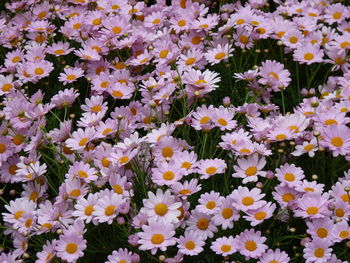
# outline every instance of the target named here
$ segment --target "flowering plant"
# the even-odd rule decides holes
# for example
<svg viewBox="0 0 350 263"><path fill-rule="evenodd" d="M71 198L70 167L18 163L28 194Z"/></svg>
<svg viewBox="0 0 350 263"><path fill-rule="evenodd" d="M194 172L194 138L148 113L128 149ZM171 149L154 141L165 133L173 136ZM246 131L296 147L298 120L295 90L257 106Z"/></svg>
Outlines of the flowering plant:
<svg viewBox="0 0 350 263"><path fill-rule="evenodd" d="M346 263L350 258L350 127L350 67L349 60L350 38L350 7L345 1L321 0L259 0L237 1L175 0L171 1L95 0L14 0L0 3L3 7L0 16L0 62L0 165L1 237L0 262L104 262L108 263L175 262Z"/></svg>

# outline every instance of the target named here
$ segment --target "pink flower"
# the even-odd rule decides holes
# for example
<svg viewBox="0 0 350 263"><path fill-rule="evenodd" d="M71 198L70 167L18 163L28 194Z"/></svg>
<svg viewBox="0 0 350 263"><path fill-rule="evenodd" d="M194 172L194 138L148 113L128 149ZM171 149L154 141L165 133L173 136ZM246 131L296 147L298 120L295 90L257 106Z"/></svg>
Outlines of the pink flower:
<svg viewBox="0 0 350 263"><path fill-rule="evenodd" d="M162 251L166 251L167 247L172 246L176 244L174 237L173 237L175 233L174 228L172 224L164 223L160 222L150 221L148 225L143 225L142 228L143 231L137 234L139 238L138 242L140 245L139 250L150 250L153 255L157 252L158 248Z"/></svg>
<svg viewBox="0 0 350 263"><path fill-rule="evenodd" d="M250 258L257 258L261 256L266 250L268 247L263 243L266 241L266 237L261 236L261 232L259 231L255 232L253 229L249 230L247 229L235 237L236 241L237 247L238 252L243 255Z"/></svg>
<svg viewBox="0 0 350 263"><path fill-rule="evenodd" d="M62 235L61 235L56 245L57 256L64 260L68 262L74 262L85 254L83 251L87 248L86 242L87 244L86 240L83 239L82 235L80 235L76 233L70 233Z"/></svg>

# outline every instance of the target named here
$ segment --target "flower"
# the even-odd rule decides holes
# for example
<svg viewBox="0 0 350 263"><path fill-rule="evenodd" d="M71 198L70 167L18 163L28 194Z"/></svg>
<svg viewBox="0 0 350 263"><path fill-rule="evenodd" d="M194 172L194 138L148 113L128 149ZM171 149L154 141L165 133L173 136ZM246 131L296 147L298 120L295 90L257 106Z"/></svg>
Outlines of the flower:
<svg viewBox="0 0 350 263"><path fill-rule="evenodd" d="M180 236L177 241L178 243L177 247L179 248L179 252L183 254L192 256L200 254L203 250L203 247L205 244L203 237L195 231L186 231L184 235L185 236Z"/></svg>
<svg viewBox="0 0 350 263"><path fill-rule="evenodd" d="M237 209L243 211L251 210L260 208L266 204L266 201L262 200L261 200L265 195L266 194L262 194L260 189L256 188L254 188L250 190L246 187L239 186L237 189L233 190L234 191L230 194L230 198L232 198L233 202L233 206Z"/></svg>
<svg viewBox="0 0 350 263"><path fill-rule="evenodd" d="M294 164L290 164L286 163L285 164L276 169L276 176L281 183L282 186L285 185L292 187L298 186L301 182L301 181L305 176L304 177L304 172L300 167L296 167Z"/></svg>
<svg viewBox="0 0 350 263"><path fill-rule="evenodd" d="M68 234L61 235L59 239L56 244L56 246L57 256L64 260L68 262L76 262L76 260L84 255L84 250L85 250L87 246L87 242L83 239L82 235L80 235L76 233L66 233Z"/></svg>
<svg viewBox="0 0 350 263"><path fill-rule="evenodd" d="M180 220L177 218L181 215L179 208L181 207L181 203L175 201L175 197L170 194L172 193L168 190L163 193L161 189L157 189L156 195L151 192L148 192L148 199L143 199L143 207L141 211L148 215L149 219L155 222L168 223L166 224L176 223Z"/></svg>
<svg viewBox="0 0 350 263"><path fill-rule="evenodd" d="M310 192L312 193L307 193L303 195L304 196L297 200L298 205L298 209L294 211L296 216L304 218L308 218L313 219L322 218L329 215L331 213L330 212L327 207L328 205L328 201L329 197L327 194L315 193Z"/></svg>
<svg viewBox="0 0 350 263"><path fill-rule="evenodd" d="M254 182L258 181L258 175L265 177L266 172L262 171L261 171L264 167L266 164L265 158L264 157L260 158L258 154L254 154L252 155L251 155L246 158L240 158L236 161L238 165L234 165L234 167L233 167L236 172L232 174L232 177L237 178L244 178L242 182L244 184L248 183L249 182Z"/></svg>
<svg viewBox="0 0 350 263"><path fill-rule="evenodd" d="M329 148L332 152L335 157L339 155L344 155L350 151L350 130L347 126L343 125L330 125L332 126L328 126L323 129L321 135L323 139L321 142L324 146Z"/></svg>
<svg viewBox="0 0 350 263"><path fill-rule="evenodd" d="M106 222L111 225L114 219L118 215L120 206L125 202L121 195L119 195L110 190L108 191L107 189L107 191L100 193L100 195L92 213L93 217L94 215L97 221L101 223Z"/></svg>
<svg viewBox="0 0 350 263"><path fill-rule="evenodd" d="M313 63L319 63L323 62L323 59L324 53L321 48L317 45L307 44L308 45L301 46L297 48L294 52L293 56L295 60L301 63L305 63L309 65Z"/></svg>
<svg viewBox="0 0 350 263"><path fill-rule="evenodd" d="M258 263L272 263L270 262L277 263L288 263L290 259L290 258L286 252L282 251L279 248L274 251L270 249L263 254L259 259Z"/></svg>
<svg viewBox="0 0 350 263"><path fill-rule="evenodd" d="M264 243L266 241L266 237L262 236L260 231L255 232L253 229L248 230L247 228L246 230L241 233L235 237L236 241L237 247L238 252L243 255L250 258L257 258L259 257L266 251L267 247Z"/></svg>
<svg viewBox="0 0 350 263"><path fill-rule="evenodd" d="M305 246L304 251L303 249L304 254L303 255L306 260L307 263L312 262L324 263L328 261L329 260L331 256L332 248L329 248L330 244L330 240L324 239L315 238L312 242L308 242Z"/></svg>
<svg viewBox="0 0 350 263"><path fill-rule="evenodd" d="M229 237L224 237L218 238L211 244L210 249L214 251L216 254L221 255L225 257L232 254L236 252L236 240L231 236L227 236Z"/></svg>
<svg viewBox="0 0 350 263"><path fill-rule="evenodd" d="M225 161L217 158L213 159L207 159L199 161L197 172L202 175L201 178L203 179L207 179L216 174L219 174L224 173L224 172L227 167Z"/></svg>
<svg viewBox="0 0 350 263"><path fill-rule="evenodd" d="M173 225L171 224L160 222L156 222L151 220L148 225L143 225L142 228L143 231L138 233L137 234L139 238L138 242L140 245L139 250L151 250L151 253L154 255L159 248L162 251L166 251L167 247L175 245L176 241L173 237L175 233Z"/></svg>

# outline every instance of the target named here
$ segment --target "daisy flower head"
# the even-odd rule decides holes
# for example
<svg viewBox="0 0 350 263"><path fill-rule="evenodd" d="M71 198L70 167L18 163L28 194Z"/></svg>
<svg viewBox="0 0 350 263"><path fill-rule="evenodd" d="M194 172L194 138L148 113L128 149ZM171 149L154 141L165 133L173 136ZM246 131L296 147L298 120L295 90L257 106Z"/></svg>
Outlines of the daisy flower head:
<svg viewBox="0 0 350 263"><path fill-rule="evenodd" d="M347 126L343 125L333 125L325 127L321 132L321 135L323 139L320 143L325 147L329 148L332 152L334 157L347 154L350 150L350 130Z"/></svg>
<svg viewBox="0 0 350 263"><path fill-rule="evenodd" d="M274 203L268 202L263 206L255 210L248 210L244 213L246 213L246 216L242 216L248 221L250 221L252 227L256 226L256 225L260 224L265 220L273 216L273 214L276 208L276 206Z"/></svg>
<svg viewBox="0 0 350 263"><path fill-rule="evenodd" d="M78 68L73 68L67 67L69 68L64 68L64 73L60 73L58 80L62 82L65 85L69 84L75 81L79 78L83 76L84 72L82 69Z"/></svg>
<svg viewBox="0 0 350 263"><path fill-rule="evenodd" d="M220 174L224 173L227 167L226 163L225 161L221 159L216 158L214 159L210 159L200 160L198 165L197 172L202 175L201 178L202 179L207 179L216 174Z"/></svg>
<svg viewBox="0 0 350 263"><path fill-rule="evenodd" d="M87 246L87 242L83 239L82 235L80 235L76 233L71 233L67 234L61 235L56 245L57 256L64 260L68 262L74 262L78 259L84 255L84 250L85 250Z"/></svg>
<svg viewBox="0 0 350 263"><path fill-rule="evenodd" d="M181 214L179 210L181 203L175 201L175 196L172 196L170 191L168 190L163 193L161 189L157 189L156 196L153 192L148 192L148 199L144 199L143 202L144 207L141 210L148 215L149 219L155 222L160 222L169 224L178 222L178 218Z"/></svg>
<svg viewBox="0 0 350 263"><path fill-rule="evenodd" d="M307 263L315 262L322 263L327 263L331 256L332 248L328 247L331 245L330 240L324 239L315 238L310 242L307 243L303 251L303 255Z"/></svg>
<svg viewBox="0 0 350 263"><path fill-rule="evenodd" d="M98 193L92 194L91 193L87 196L86 200L85 198L81 198L77 200L77 202L74 207L75 207L75 211L72 214L73 216L85 221L87 223L93 222L96 226L97 222L97 221L92 213L95 211L95 207L98 201L99 195Z"/></svg>
<svg viewBox="0 0 350 263"><path fill-rule="evenodd" d="M233 55L234 48L230 47L229 44L226 44L222 46L221 44L218 44L216 47L206 53L205 56L209 63L212 65L219 63L223 60L227 59L231 56Z"/></svg>
<svg viewBox="0 0 350 263"><path fill-rule="evenodd" d="M299 47L295 50L293 56L295 61L297 61L301 63L305 63L309 65L313 63L319 63L323 62L323 58L324 54L323 50L317 45L308 44Z"/></svg>
<svg viewBox="0 0 350 263"><path fill-rule="evenodd" d="M332 233L333 240L336 242L341 242L341 241L349 239L350 235L350 227L348 223L349 222L343 221L336 223L334 226Z"/></svg>
<svg viewBox="0 0 350 263"><path fill-rule="evenodd" d="M88 128L84 129L79 128L77 131L73 132L72 137L66 140L66 145L73 150L84 150L88 143L95 138L95 134L96 132L94 128L92 127L86 127Z"/></svg>
<svg viewBox="0 0 350 263"><path fill-rule="evenodd" d="M282 86L284 88L288 86L291 80L290 77L290 72L284 68L284 65L276 61L267 60L262 63L262 64L259 70L259 75L262 79L259 79L259 83L270 86L274 91L280 91Z"/></svg>
<svg viewBox="0 0 350 263"><path fill-rule="evenodd" d="M233 119L235 114L235 113L233 110L225 108L226 107L220 106L219 108L215 109L215 111L213 115L213 121L217 127L221 130L233 130L237 125L237 121Z"/></svg>
<svg viewBox="0 0 350 263"><path fill-rule="evenodd" d="M170 186L177 182L181 180L186 170L184 170L186 169L181 167L181 164L174 160L172 160L169 162L162 161L157 163L157 167L153 168L152 169L152 181L158 185L161 186L165 185Z"/></svg>
<svg viewBox="0 0 350 263"><path fill-rule="evenodd" d="M3 76L5 75L0 75L0 96L7 94L14 88L13 75Z"/></svg>
<svg viewBox="0 0 350 263"><path fill-rule="evenodd" d="M196 206L196 210L197 210L200 212L207 214L212 214L210 215L216 214L220 207L219 207L224 197L220 196L220 193L219 193L212 191L209 193L203 193L200 197L198 201L199 204Z"/></svg>
<svg viewBox="0 0 350 263"><path fill-rule="evenodd" d="M307 153L310 158L311 156L311 158L315 156L315 153L318 149L317 144L317 140L318 139L314 138L310 141L306 141L306 140L300 145L296 145L295 147L295 151L293 152L292 153L293 156L300 156L306 153Z"/></svg>
<svg viewBox="0 0 350 263"><path fill-rule="evenodd" d="M334 223L332 219L325 217L327 218L315 219L306 223L308 228L307 231L307 232L313 239L317 238L322 239L329 239L332 235L334 227Z"/></svg>
<svg viewBox="0 0 350 263"><path fill-rule="evenodd" d="M237 251L236 248L237 244L236 243L236 239L235 239L231 236L227 236L229 237L222 237L218 238L214 241L212 243L210 247L210 249L214 251L217 255L221 255L225 257L234 253Z"/></svg>
<svg viewBox="0 0 350 263"><path fill-rule="evenodd" d="M290 259L290 258L286 252L282 251L278 248L279 249L273 250L270 249L264 253L259 259L258 263L288 263Z"/></svg>
<svg viewBox="0 0 350 263"><path fill-rule="evenodd" d="M47 77L50 73L50 72L54 70L53 64L51 62L44 60L40 60L42 61L30 62L27 64L28 73L34 81L36 81L42 78Z"/></svg>
<svg viewBox="0 0 350 263"><path fill-rule="evenodd" d="M128 249L119 248L118 250L114 250L111 255L108 256L108 261L104 262L107 263L132 263L133 261L133 253L129 251L128 250Z"/></svg>
<svg viewBox="0 0 350 263"><path fill-rule="evenodd" d="M279 181L280 181L282 186L286 185L290 187L294 187L300 184L302 179L305 177L304 172L301 168L296 166L293 164L285 163L285 164L276 169L276 176Z"/></svg>
<svg viewBox="0 0 350 263"><path fill-rule="evenodd" d="M266 201L262 200L262 199L265 195L266 194L262 194L260 189L256 188L249 190L249 188L240 186L237 189L233 190L233 191L230 195L230 197L233 201L233 205L235 208L244 212L248 210L254 210L260 208L266 204Z"/></svg>
<svg viewBox="0 0 350 263"><path fill-rule="evenodd" d="M237 246L237 249L240 254L249 258L257 258L261 256L266 250L268 247L263 243L267 240L266 237L262 236L260 231L255 232L253 229L248 230L247 228L246 230L241 233L235 237Z"/></svg>
<svg viewBox="0 0 350 263"><path fill-rule="evenodd" d="M305 218L314 219L323 218L330 215L330 211L328 209L329 199L329 195L327 194L315 193L307 193L297 200L298 207L299 208L294 211L295 212L295 216Z"/></svg>
<svg viewBox="0 0 350 263"><path fill-rule="evenodd" d="M181 198L185 199L189 196L201 190L201 185L199 184L197 179L192 179L189 181L184 181L183 183L179 182L175 182L171 187L172 192L178 196L183 197Z"/></svg>
<svg viewBox="0 0 350 263"><path fill-rule="evenodd" d="M238 158L237 163L239 165L234 165L235 174L234 172L231 177L238 178L243 178L243 179L242 183L245 184L249 182L256 182L258 181L258 177L259 175L263 177L265 177L266 173L265 171L261 171L264 167L266 163L265 159L264 157L260 158L258 154L255 154L251 155L246 158Z"/></svg>
<svg viewBox="0 0 350 263"><path fill-rule="evenodd" d="M179 252L185 255L193 256L199 254L203 251L203 247L205 244L204 238L199 234L195 231L186 231L183 236L180 236L177 241L178 243L177 247L179 248Z"/></svg>
<svg viewBox="0 0 350 263"><path fill-rule="evenodd" d="M213 224L212 216L207 214L202 213L196 210L193 210L190 217L187 221L188 226L187 230L191 231L191 230L195 231L200 234L203 238L204 239L213 237L215 232L218 230L214 223Z"/></svg>
<svg viewBox="0 0 350 263"><path fill-rule="evenodd" d="M173 237L175 233L173 225L171 224L160 222L150 221L148 225L142 225L142 232L138 232L137 234L139 238L138 242L140 245L139 250L151 250L151 253L154 255L159 248L162 251L166 251L167 247L175 245L177 240Z"/></svg>
<svg viewBox="0 0 350 263"><path fill-rule="evenodd" d="M233 222L239 220L240 216L239 212L233 205L232 199L230 197L226 197L223 201L222 199L218 212L214 214L213 219L214 224L218 226L222 226L220 227L225 230L225 229L229 228L229 229L233 228Z"/></svg>
<svg viewBox="0 0 350 263"><path fill-rule="evenodd" d="M125 201L122 196L117 194L110 190L111 191L105 191L100 193L99 199L96 205L95 204L95 209L92 213L93 216L101 223L107 222L108 224L112 224L113 221L119 213L119 209L120 207Z"/></svg>

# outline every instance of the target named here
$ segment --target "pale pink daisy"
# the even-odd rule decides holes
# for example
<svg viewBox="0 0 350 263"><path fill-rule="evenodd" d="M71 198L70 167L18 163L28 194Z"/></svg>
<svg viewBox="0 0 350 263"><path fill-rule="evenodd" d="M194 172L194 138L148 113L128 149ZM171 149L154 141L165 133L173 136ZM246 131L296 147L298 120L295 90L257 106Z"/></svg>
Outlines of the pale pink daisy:
<svg viewBox="0 0 350 263"><path fill-rule="evenodd" d="M78 259L84 255L84 250L85 250L87 246L87 242L83 239L82 235L78 235L77 233L71 233L67 234L61 235L56 245L57 256L64 260L68 262L74 262Z"/></svg>
<svg viewBox="0 0 350 263"><path fill-rule="evenodd" d="M266 194L262 194L260 189L256 188L254 188L250 190L246 187L238 186L238 188L234 190L233 191L230 195L230 199L231 197L233 201L233 206L237 209L243 211L252 210L260 208L266 204L266 201L262 200L262 199L265 195Z"/></svg>
<svg viewBox="0 0 350 263"><path fill-rule="evenodd" d="M163 193L161 189L157 189L156 196L153 192L148 192L148 199L144 199L143 202L144 207L140 211L147 214L150 220L157 222L168 223L166 224L176 223L180 220L177 218L181 215L179 208L181 207L181 203L176 201L174 196L172 196L170 191L168 190Z"/></svg>
<svg viewBox="0 0 350 263"><path fill-rule="evenodd" d="M288 263L290 260L290 258L286 252L282 251L278 248L276 250L272 250L270 249L263 254L259 259L257 263Z"/></svg>
<svg viewBox="0 0 350 263"><path fill-rule="evenodd" d="M331 212L328 210L329 196L328 194L314 193L307 193L297 200L298 208L299 209L294 210L295 216L299 217L312 219L323 218L326 216L329 216Z"/></svg>
<svg viewBox="0 0 350 263"><path fill-rule="evenodd" d="M266 250L268 247L263 243L267 240L266 237L262 236L260 231L255 232L253 229L248 230L247 228L246 230L241 233L235 237L237 245L237 249L239 253L249 258L257 258L261 256Z"/></svg>
<svg viewBox="0 0 350 263"><path fill-rule="evenodd" d="M212 191L209 193L203 193L198 200L198 204L199 203L196 207L196 210L203 213L212 215L217 213L216 212L219 210L221 202L225 198L219 195L221 194L216 192Z"/></svg>
<svg viewBox="0 0 350 263"><path fill-rule="evenodd" d="M213 65L219 63L223 60L225 60L229 58L229 57L233 55L234 48L230 47L229 43L224 45L218 44L216 47L208 51L205 55L206 58L211 65Z"/></svg>
<svg viewBox="0 0 350 263"><path fill-rule="evenodd" d="M138 242L140 245L139 250L151 250L151 253L154 255L159 248L162 251L166 251L167 247L175 245L176 241L174 237L175 233L174 228L172 224L164 223L160 222L150 221L148 225L142 225L142 232L138 232L137 234L139 238Z"/></svg>
<svg viewBox="0 0 350 263"><path fill-rule="evenodd" d="M100 193L100 196L96 205L95 204L95 209L92 213L92 215L101 223L106 222L111 225L113 221L119 213L120 206L125 202L121 195L119 195L110 190L109 192L107 191Z"/></svg>
<svg viewBox="0 0 350 263"><path fill-rule="evenodd" d="M203 213L201 213L195 210L193 210L190 217L187 221L186 223L188 226L187 230L191 230L195 231L201 235L205 239L208 237L212 238L214 236L214 232L217 232L217 228L214 224L211 216Z"/></svg>
<svg viewBox="0 0 350 263"><path fill-rule="evenodd" d="M265 220L272 217L274 212L276 208L276 206L274 203L268 202L263 206L255 210L248 210L244 212L248 215L242 217L246 219L246 220L250 222L251 226L253 227L257 225L262 223Z"/></svg>
<svg viewBox="0 0 350 263"><path fill-rule="evenodd" d="M323 58L324 54L323 50L317 45L307 44L308 45L301 46L297 48L294 52L293 56L295 60L301 63L305 63L309 65L313 63L319 63L323 62Z"/></svg>
<svg viewBox="0 0 350 263"><path fill-rule="evenodd" d="M179 248L179 252L186 255L193 256L200 254L203 250L203 246L205 245L204 238L196 231L185 231L184 236L180 236L177 241L178 243L177 247Z"/></svg>
<svg viewBox="0 0 350 263"><path fill-rule="evenodd" d="M214 214L213 219L212 219L215 224L215 225L220 226L224 230L228 228L230 229L233 228L233 221L238 221L240 217L239 211L232 205L232 199L229 197L227 197L223 200L222 200L218 210L216 214Z"/></svg>
<svg viewBox="0 0 350 263"><path fill-rule="evenodd" d="M226 163L225 161L221 159L216 158L214 159L210 159L200 160L198 164L197 172L202 175L201 178L202 179L207 179L216 174L220 174L224 173L227 167Z"/></svg>
<svg viewBox="0 0 350 263"><path fill-rule="evenodd" d="M264 157L260 158L258 154L255 154L251 155L246 158L238 158L237 163L239 165L234 165L235 174L234 172L231 177L238 178L243 178L243 179L242 183L245 184L249 182L254 182L258 181L258 176L260 176L265 177L266 173L266 172L262 170L266 164L265 158Z"/></svg>
<svg viewBox="0 0 350 263"><path fill-rule="evenodd" d="M332 248L329 247L331 244L330 240L324 239L315 238L315 239L305 245L305 247L303 251L303 255L306 260L306 263L316 262L319 263L327 263L331 256Z"/></svg>
<svg viewBox="0 0 350 263"><path fill-rule="evenodd" d="M236 248L237 247L236 240L231 236L227 236L229 237L222 237L218 238L214 241L211 244L210 249L216 253L216 254L221 255L225 257L234 253L237 251Z"/></svg>
<svg viewBox="0 0 350 263"><path fill-rule="evenodd" d="M304 172L300 167L298 167L293 164L285 163L285 164L276 169L276 176L279 181L280 181L282 186L286 185L290 187L294 187L300 184L302 179L305 177Z"/></svg>

